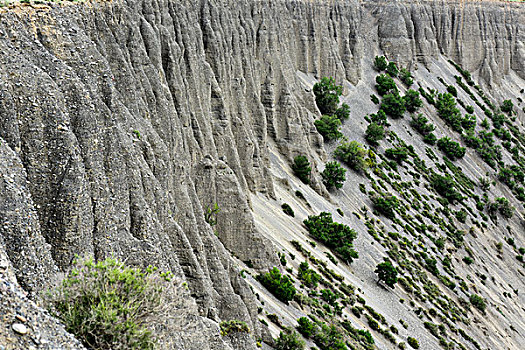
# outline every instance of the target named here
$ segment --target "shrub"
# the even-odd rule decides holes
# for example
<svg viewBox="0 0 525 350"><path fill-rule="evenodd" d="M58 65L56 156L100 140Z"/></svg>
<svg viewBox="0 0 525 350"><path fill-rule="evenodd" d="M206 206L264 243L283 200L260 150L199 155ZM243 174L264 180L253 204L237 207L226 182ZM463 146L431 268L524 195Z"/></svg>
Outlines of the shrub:
<svg viewBox="0 0 525 350"><path fill-rule="evenodd" d="M321 278L322 277L313 270L309 268L309 264L305 261L299 265L298 274L298 278L308 287L310 287L315 288Z"/></svg>
<svg viewBox="0 0 525 350"><path fill-rule="evenodd" d="M472 115L468 114L464 116L465 117L461 120L461 124L464 129L468 130L472 130L475 128L476 124L476 117Z"/></svg>
<svg viewBox="0 0 525 350"><path fill-rule="evenodd" d="M408 337L407 340L407 342L412 348L417 349L419 348L419 343L416 339L412 337Z"/></svg>
<svg viewBox="0 0 525 350"><path fill-rule="evenodd" d="M327 141L332 140L336 140L342 137L343 135L339 130L340 125L341 127L341 122L337 116L333 115L322 115L320 119L315 121L314 124L318 132L322 135L324 140Z"/></svg>
<svg viewBox="0 0 525 350"><path fill-rule="evenodd" d="M272 268L269 272L264 274L259 274L256 279L266 288L278 299L283 302L287 303L292 300L296 293L296 290L292 282L288 276L282 275L277 267Z"/></svg>
<svg viewBox="0 0 525 350"><path fill-rule="evenodd" d="M393 117L391 118L397 119L402 117L406 110L405 101L399 94L397 90L392 93L385 95L383 99L380 107L387 115Z"/></svg>
<svg viewBox="0 0 525 350"><path fill-rule="evenodd" d="M305 347L305 343L296 332L289 328L287 328L283 331L281 331L279 337L275 341L275 350L303 350Z"/></svg>
<svg viewBox="0 0 525 350"><path fill-rule="evenodd" d="M296 216L295 215L293 210L289 204L285 203L284 202L281 206L282 209L284 213L292 217Z"/></svg>
<svg viewBox="0 0 525 350"><path fill-rule="evenodd" d="M387 217L394 220L395 214L395 209L399 208L399 203L398 198L392 195L382 196L375 194L371 199L374 205L374 208Z"/></svg>
<svg viewBox="0 0 525 350"><path fill-rule="evenodd" d="M337 161L333 161L326 164L325 168L321 174L323 182L328 190L334 187L338 189L342 187L344 182L346 178L345 176L346 170Z"/></svg>
<svg viewBox="0 0 525 350"><path fill-rule="evenodd" d="M349 118L350 111L350 107L346 103L342 103L340 107L336 109L335 114L336 117L341 121L345 120Z"/></svg>
<svg viewBox="0 0 525 350"><path fill-rule="evenodd" d="M376 270L374 272L378 274L378 277L380 281L382 281L389 286L389 287L394 288L394 286L397 282L397 278L398 272L397 270L392 264L389 260L386 260L382 263L381 263L376 266Z"/></svg>
<svg viewBox="0 0 525 350"><path fill-rule="evenodd" d="M447 88L447 92L449 92L452 96L457 97L457 90L454 86L450 85L448 85Z"/></svg>
<svg viewBox="0 0 525 350"><path fill-rule="evenodd" d="M242 321L236 320L230 320L228 321L221 321L219 325L220 327L220 332L222 336L227 336L233 333L250 333L250 330L246 323Z"/></svg>
<svg viewBox="0 0 525 350"><path fill-rule="evenodd" d="M371 114L370 117L371 122L382 126L388 126L386 113L382 110L381 109L376 113L378 114Z"/></svg>
<svg viewBox="0 0 525 350"><path fill-rule="evenodd" d="M329 326L323 323L319 332L315 335L314 339L315 343L319 348L321 350L347 350L347 346L345 344L344 337L334 324Z"/></svg>
<svg viewBox="0 0 525 350"><path fill-rule="evenodd" d="M389 76L384 74L379 74L381 75L376 76L376 84L375 86L380 96L383 96L390 92L397 91L397 87L393 79Z"/></svg>
<svg viewBox="0 0 525 350"><path fill-rule="evenodd" d="M505 116L502 114L495 114L492 118L492 123L494 128L497 129L501 128L503 125L505 121Z"/></svg>
<svg viewBox="0 0 525 350"><path fill-rule="evenodd" d="M427 118L423 116L424 115L420 113L416 116L412 115L410 123L411 126L418 131L421 135L426 135L430 133L435 130L435 126L429 122Z"/></svg>
<svg viewBox="0 0 525 350"><path fill-rule="evenodd" d="M374 146L377 146L379 141L384 139L385 133L384 127L375 123L370 123L367 128L365 134L365 138L367 142Z"/></svg>
<svg viewBox="0 0 525 350"><path fill-rule="evenodd" d="M386 58L383 56L375 56L374 63L374 68L378 71L384 71L387 67L388 64Z"/></svg>
<svg viewBox="0 0 525 350"><path fill-rule="evenodd" d="M297 321L299 325L296 327L297 329L304 337L309 338L315 335L317 331L317 326L311 321L306 317L302 317L297 320Z"/></svg>
<svg viewBox="0 0 525 350"><path fill-rule="evenodd" d="M419 92L416 91L412 89L409 89L403 98L406 108L409 112L414 112L421 107L423 103L419 96Z"/></svg>
<svg viewBox="0 0 525 350"><path fill-rule="evenodd" d="M474 109L473 106L469 105L468 104L465 108L466 112L470 114L473 114L474 113Z"/></svg>
<svg viewBox="0 0 525 350"><path fill-rule="evenodd" d="M429 133L423 137L423 141L428 144L430 145L434 145L436 143L437 139L437 138L433 133Z"/></svg>
<svg viewBox="0 0 525 350"><path fill-rule="evenodd" d="M400 71L400 80L408 87L410 87L413 83L413 81L411 73L407 69L403 68Z"/></svg>
<svg viewBox="0 0 525 350"><path fill-rule="evenodd" d="M310 234L330 248L344 261L350 263L352 262L354 258L358 258L358 254L353 248L353 240L357 237L357 233L349 227L341 223L333 222L332 215L327 212L322 212L317 216L310 216L305 220L303 222Z"/></svg>
<svg viewBox="0 0 525 350"><path fill-rule="evenodd" d="M170 280L171 273L159 273L156 268L150 266L144 270L125 266L122 262L112 259L96 262L91 259L83 261L74 260L74 267L64 280L60 286L46 296L46 305L52 314L63 322L67 331L72 333L87 347L94 349L153 349L156 343L156 339L153 333L152 316L161 318L167 315L167 308L170 291L175 289L174 284Z"/></svg>
<svg viewBox="0 0 525 350"><path fill-rule="evenodd" d="M385 156L395 161L400 164L408 158L408 151L407 147L401 146L400 146L393 148L389 148L385 150Z"/></svg>
<svg viewBox="0 0 525 350"><path fill-rule="evenodd" d="M455 100L450 93L446 93L442 94L440 93L435 104L439 115L447 124L451 126L454 131L461 132L462 128L461 122L462 118L459 110L456 106Z"/></svg>
<svg viewBox="0 0 525 350"><path fill-rule="evenodd" d="M479 310L484 313L486 309L486 304L484 299L480 296L476 294L471 294L469 298L470 301L472 305L476 307Z"/></svg>
<svg viewBox="0 0 525 350"><path fill-rule="evenodd" d="M460 146L457 142L453 141L448 137L443 137L437 141L437 145L438 147L449 159L454 160L461 158L465 155L466 150L465 148Z"/></svg>
<svg viewBox="0 0 525 350"><path fill-rule="evenodd" d="M375 104L377 105L380 102L378 97L374 94L371 94L370 97L371 101Z"/></svg>
<svg viewBox="0 0 525 350"><path fill-rule="evenodd" d="M462 198L461 194L455 189L455 183L449 175L443 176L436 174L432 174L430 181L431 185L436 191L438 193L449 201L453 202L457 200L461 200Z"/></svg>
<svg viewBox="0 0 525 350"><path fill-rule="evenodd" d="M316 83L313 87L313 91L315 96L316 103L322 115L333 115L336 111L337 107L339 103L339 98L342 94L342 86L335 85L335 79L331 77L323 77L320 82Z"/></svg>
<svg viewBox="0 0 525 350"><path fill-rule="evenodd" d="M395 63L393 62L389 62L386 69L387 73L392 77L396 77L398 75L399 71Z"/></svg>
<svg viewBox="0 0 525 350"><path fill-rule="evenodd" d="M366 166L365 158L367 151L363 148L361 144L356 141L349 142L344 142L339 145L334 152L335 156L351 168L358 171L364 169Z"/></svg>
<svg viewBox="0 0 525 350"><path fill-rule="evenodd" d="M500 107L501 111L502 111L510 115L512 112L514 106L511 100L509 98L508 100L504 100L501 106Z"/></svg>
<svg viewBox="0 0 525 350"><path fill-rule="evenodd" d="M294 157L294 162L292 165L292 169L297 177L304 183L307 184L310 182L310 177L311 169L310 164L308 160L305 156L301 155Z"/></svg>

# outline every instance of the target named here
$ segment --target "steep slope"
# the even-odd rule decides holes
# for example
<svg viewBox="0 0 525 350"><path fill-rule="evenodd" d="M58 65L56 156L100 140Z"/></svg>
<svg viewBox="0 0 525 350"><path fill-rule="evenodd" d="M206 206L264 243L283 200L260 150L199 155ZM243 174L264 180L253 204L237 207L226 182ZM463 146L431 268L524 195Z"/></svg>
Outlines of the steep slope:
<svg viewBox="0 0 525 350"><path fill-rule="evenodd" d="M451 84L455 73L446 56L475 74L498 101L514 96L525 78L524 11L520 4L502 3L418 1L387 3L371 1L319 2L289 1L127 1L65 5L15 6L0 13L0 189L0 235L20 285L35 294L61 270L66 271L74 255L115 256L135 265L154 264L182 276L189 283L193 306L188 308L188 317L195 319L192 331L176 332L178 349L254 349L256 338L271 341L257 315L260 304L249 287L250 283L267 301L273 298L250 277L243 279L237 270L242 267L254 273L280 264L276 251L287 238L280 232L305 233L300 223L307 214L342 207L346 221L358 230L357 248L362 254L351 277L352 267L332 266L351 283L364 289L367 301L393 321L398 314L384 305L402 305L387 292L374 286L373 268L384 253L381 248L366 256L371 239L361 221L349 217L351 212L370 204L356 186L365 180L353 173L341 193L328 195L318 174L335 145L325 144L312 123L319 113L310 89L321 76L333 76L344 85L353 114L342 130L351 139L362 139L365 126L360 118L378 109L367 98L373 91L372 57L381 52L401 66L411 67L419 85L443 90L436 77L440 75ZM315 164L311 188L301 187L313 209L298 201L301 213L293 223L280 210L281 198L290 198L289 188L299 188L288 166L297 154L306 154ZM234 319L248 321L254 337L219 338L217 322ZM498 330L501 335L485 343L479 327L470 335L487 347L515 347L522 341L518 331ZM493 269L518 289L523 283L514 267L495 259ZM489 169L474 154L468 154L461 166L473 178ZM304 312L274 302L275 310L290 324ZM522 216L518 213L510 222L517 246L524 246ZM427 348L437 347L435 339L416 324L417 317L411 314L421 343ZM204 218L216 202L221 209L213 228ZM523 317L520 293L516 304L508 303L516 315L504 327ZM392 129L404 140L411 140L402 123L393 123ZM422 158L425 146L414 139L414 146ZM495 224L484 231L496 236ZM496 296L487 293L485 297L496 303ZM481 327L487 327L487 318L481 318ZM392 345L379 339L381 348ZM504 246L509 260L512 248ZM283 248L298 253L287 243ZM492 255L478 248L485 258ZM436 113L427 105L429 116ZM451 133L443 126L442 135Z"/></svg>

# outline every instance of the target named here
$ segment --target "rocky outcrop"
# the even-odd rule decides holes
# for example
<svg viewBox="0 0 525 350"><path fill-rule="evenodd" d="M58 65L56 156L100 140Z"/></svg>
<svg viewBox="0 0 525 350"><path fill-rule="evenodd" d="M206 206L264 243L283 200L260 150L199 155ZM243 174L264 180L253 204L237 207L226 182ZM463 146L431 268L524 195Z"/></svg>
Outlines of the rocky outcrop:
<svg viewBox="0 0 525 350"><path fill-rule="evenodd" d="M389 2L221 1L120 0L73 5L17 6L0 14L0 235L21 286L35 293L60 270L66 270L75 255L102 257L113 255L135 265L155 264L185 277L197 306L188 316L211 323L182 346L198 338L204 342L199 348L228 348L221 340L206 342L216 336L216 321L234 319L247 320L256 337L262 336L254 296L236 271L231 255L260 268L279 265L273 246L258 233L252 218L249 192L274 197L273 181L269 171L269 147L276 147L286 161L303 152L312 158L327 158L321 140L312 123L317 112L312 94L297 73L318 77L329 75L356 84L361 80L364 60L382 51L403 65L426 64L439 55L447 55L495 86L511 70L525 79L524 10L519 4L462 2L414 1ZM204 221L206 210L216 203L220 208L215 227ZM243 340L235 348L254 348L253 341ZM312 186L323 192L316 174Z"/></svg>

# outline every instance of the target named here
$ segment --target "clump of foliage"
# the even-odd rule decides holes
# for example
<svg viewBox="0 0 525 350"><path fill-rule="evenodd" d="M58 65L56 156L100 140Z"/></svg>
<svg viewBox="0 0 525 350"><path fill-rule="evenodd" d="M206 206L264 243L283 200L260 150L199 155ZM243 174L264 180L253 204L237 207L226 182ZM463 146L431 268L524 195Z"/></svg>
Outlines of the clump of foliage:
<svg viewBox="0 0 525 350"><path fill-rule="evenodd" d="M421 107L423 103L419 96L419 92L416 91L412 89L409 89L403 98L405 103L406 109L408 111L412 113L416 111Z"/></svg>
<svg viewBox="0 0 525 350"><path fill-rule="evenodd" d="M387 117L385 112L384 111L380 109L376 114L372 114L369 116L372 123L383 126L389 126L387 121Z"/></svg>
<svg viewBox="0 0 525 350"><path fill-rule="evenodd" d="M448 85L447 88L447 92L448 92L455 97L457 97L457 90L454 86L450 85Z"/></svg>
<svg viewBox="0 0 525 350"><path fill-rule="evenodd" d="M366 157L367 152L358 141L351 141L349 142L344 142L339 145L334 152L334 155L348 166L353 169L358 171L366 168L365 155Z"/></svg>
<svg viewBox="0 0 525 350"><path fill-rule="evenodd" d="M387 67L388 63L385 57L383 56L375 56L374 63L374 67L376 70L380 72L385 70Z"/></svg>
<svg viewBox="0 0 525 350"><path fill-rule="evenodd" d="M415 349L419 349L419 343L416 339L412 337L408 337L407 339L407 343L413 348Z"/></svg>
<svg viewBox="0 0 525 350"><path fill-rule="evenodd" d="M159 273L156 268L150 266L144 270L128 267L118 260L111 259L95 262L91 259L83 261L74 260L74 267L57 289L49 293L46 297L46 305L51 313L63 322L67 331L72 333L87 347L94 349L153 349L157 341L152 328L152 317L163 317L167 311L166 307L170 293L175 287L171 279L171 273Z"/></svg>
<svg viewBox="0 0 525 350"><path fill-rule="evenodd" d="M397 77L397 76L399 73L399 71L396 64L393 62L389 62L386 69L387 73L392 77Z"/></svg>
<svg viewBox="0 0 525 350"><path fill-rule="evenodd" d="M387 217L391 219L395 219L395 211L399 206L399 201L396 196L391 195L381 196L376 194L371 197L375 209Z"/></svg>
<svg viewBox="0 0 525 350"><path fill-rule="evenodd" d="M311 168L310 163L306 157L302 155L301 155L294 157L294 162L292 165L292 169L297 177L304 183L307 184L310 182L310 178Z"/></svg>
<svg viewBox="0 0 525 350"><path fill-rule="evenodd" d="M389 116L395 119L398 119L402 117L406 110L405 100L400 96L397 90L384 96L380 108Z"/></svg>
<svg viewBox="0 0 525 350"><path fill-rule="evenodd" d="M486 308L486 304L484 299L480 296L476 294L471 294L469 298L470 301L472 305L482 312L485 312Z"/></svg>
<svg viewBox="0 0 525 350"><path fill-rule="evenodd" d="M325 168L321 174L323 182L328 190L335 187L336 189L342 188L343 184L346 179L345 175L346 171L341 165L338 161L327 162Z"/></svg>
<svg viewBox="0 0 525 350"><path fill-rule="evenodd" d="M278 299L283 302L287 303L292 300L296 293L296 290L290 278L286 275L282 275L277 267L275 267L267 272L269 273L260 274L256 277L259 282L265 287Z"/></svg>
<svg viewBox="0 0 525 350"><path fill-rule="evenodd" d="M245 322L238 320L230 320L228 321L221 321L219 325L220 327L220 332L222 336L227 336L233 333L250 333L250 330L248 326Z"/></svg>
<svg viewBox="0 0 525 350"><path fill-rule="evenodd" d="M351 263L353 259L358 258L358 253L353 248L353 241L357 236L356 231L341 223L333 222L332 215L327 212L322 212L316 216L312 215L303 221L309 233L334 251L336 255L346 262Z"/></svg>
<svg viewBox="0 0 525 350"><path fill-rule="evenodd" d="M465 155L466 150L463 146L462 148L459 143L451 140L449 137L443 137L437 141L437 145L438 147L449 159L454 160L461 158Z"/></svg>
<svg viewBox="0 0 525 350"><path fill-rule="evenodd" d="M456 106L456 102L453 96L449 93L439 93L438 96L435 106L436 106L438 114L447 124L451 126L454 131L461 132L462 130L462 126L461 124L462 118L459 110Z"/></svg>
<svg viewBox="0 0 525 350"><path fill-rule="evenodd" d="M340 119L335 115L322 115L320 119L315 121L314 124L318 132L322 135L324 140L327 141L340 139L343 135L339 130L341 123Z"/></svg>
<svg viewBox="0 0 525 350"><path fill-rule="evenodd" d="M424 136L423 141L431 145L435 144L437 139L433 132L435 130L435 126L429 122L427 118L423 116L420 112L417 116L412 115L412 118L410 124L413 128L417 130L420 134Z"/></svg>
<svg viewBox="0 0 525 350"><path fill-rule="evenodd" d="M431 185L436 191L438 193L449 201L452 202L461 200L462 198L461 194L456 190L454 181L452 179L449 175L445 176L442 176L438 174L432 174L430 181Z"/></svg>
<svg viewBox="0 0 525 350"><path fill-rule="evenodd" d="M375 86L380 96L383 96L390 92L398 91L397 87L393 79L389 76L385 74L381 74L377 76L376 77L376 84Z"/></svg>
<svg viewBox="0 0 525 350"><path fill-rule="evenodd" d="M491 218L495 220L496 218L496 212L499 211L502 216L507 219L512 218L515 208L511 206L509 201L506 198L502 197L497 197L496 200L488 205L488 211Z"/></svg>
<svg viewBox="0 0 525 350"><path fill-rule="evenodd" d="M316 83L313 87L313 91L315 96L316 103L322 115L334 115L339 103L339 98L342 94L342 86L336 85L334 78L330 77L323 77L320 82Z"/></svg>
<svg viewBox="0 0 525 350"><path fill-rule="evenodd" d="M319 347L320 350L347 350L347 346L345 344L344 338L342 334L334 324L329 326L324 323L321 326L321 328L314 337L315 344Z"/></svg>
<svg viewBox="0 0 525 350"><path fill-rule="evenodd" d="M289 204L285 203L284 202L281 206L282 209L284 213L292 217L296 216L295 215L293 210Z"/></svg>
<svg viewBox="0 0 525 350"><path fill-rule="evenodd" d="M308 262L304 261L299 266L298 273L298 277L306 286L314 288L317 287L318 282L321 278L322 277L313 270L309 268L309 266Z"/></svg>
<svg viewBox="0 0 525 350"><path fill-rule="evenodd" d="M311 321L306 317L302 317L297 320L298 324L297 329L303 336L307 338L311 338L313 336L317 333L317 326Z"/></svg>
<svg viewBox="0 0 525 350"><path fill-rule="evenodd" d="M398 146L394 148L389 148L385 150L385 156L395 161L400 164L408 158L408 151L407 147L403 146Z"/></svg>
<svg viewBox="0 0 525 350"><path fill-rule="evenodd" d="M511 100L509 98L508 100L504 100L501 106L500 107L501 111L502 111L510 115L512 112L514 106Z"/></svg>
<svg viewBox="0 0 525 350"><path fill-rule="evenodd" d="M385 132L384 127L373 122L368 125L368 126L365 133L365 138L367 142L374 146L378 146L378 141L383 140L385 136Z"/></svg>
<svg viewBox="0 0 525 350"><path fill-rule="evenodd" d="M280 332L279 337L275 341L275 350L303 350L305 347L305 343L300 337L297 332L290 328L287 328Z"/></svg>
<svg viewBox="0 0 525 350"><path fill-rule="evenodd" d="M407 69L403 68L400 71L400 80L408 87L410 87L413 83L413 81L411 73Z"/></svg>
<svg viewBox="0 0 525 350"><path fill-rule="evenodd" d="M374 272L378 274L378 277L380 281L382 281L389 286L389 287L394 288L394 286L397 282L398 278L397 277L398 273L397 269L393 266L390 260L385 259L385 261L381 263L376 266L376 270Z"/></svg>
<svg viewBox="0 0 525 350"><path fill-rule="evenodd" d="M340 107L336 109L335 113L334 115L341 121L348 119L350 114L350 108L347 103L342 103Z"/></svg>

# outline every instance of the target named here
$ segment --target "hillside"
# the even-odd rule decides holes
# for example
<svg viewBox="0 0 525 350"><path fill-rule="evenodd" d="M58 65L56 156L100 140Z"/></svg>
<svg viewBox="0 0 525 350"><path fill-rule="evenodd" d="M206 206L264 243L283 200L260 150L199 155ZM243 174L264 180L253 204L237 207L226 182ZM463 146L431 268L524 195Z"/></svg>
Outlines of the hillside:
<svg viewBox="0 0 525 350"><path fill-rule="evenodd" d="M305 340L310 348L329 349L321 335L341 336L348 348L396 349L413 336L422 349L519 349L525 335L524 222L525 112L525 8L519 2L441 1L176 1L118 0L108 1L18 4L0 7L0 303L6 315L0 322L0 343L7 349L23 349L35 335L45 334L46 342L32 340L34 348L79 348L79 344L36 304L45 290L68 271L74 257L118 258L133 266L145 267L151 264L172 272L185 287L162 330L161 349L270 349L283 327L296 327L298 318L312 316L321 332ZM386 138L371 146L364 135L386 97L377 91L374 57L383 56L412 75L410 88L399 76L392 79L401 97L411 88L421 94L422 106L400 118L386 117ZM350 115L339 128L345 139L324 141L314 123L322 117L313 90L322 77L333 77L342 90L340 102L350 105ZM323 211L355 231L354 249L360 256L349 263L342 260L341 243L325 245L308 232L304 220ZM366 148L367 168L358 172L341 161L347 175L342 189L326 189L321 174L341 141L359 141ZM288 304L279 300L255 277L274 267L291 277L297 294ZM402 277L393 289L378 281L375 266L388 256ZM307 185L291 169L295 157L305 155L312 167ZM251 331L221 335L219 323L232 320L244 320ZM448 137L466 149L445 157L446 141L431 143L423 118L437 140ZM309 262L307 274L319 276L317 286L298 277L300 262ZM28 327L28 334L15 333L11 325L22 322ZM395 196L393 212L377 203ZM284 202L295 212L293 217L282 211ZM506 99L513 103L510 111L500 110ZM448 98L448 109L438 107ZM418 123L411 119L421 113Z"/></svg>

